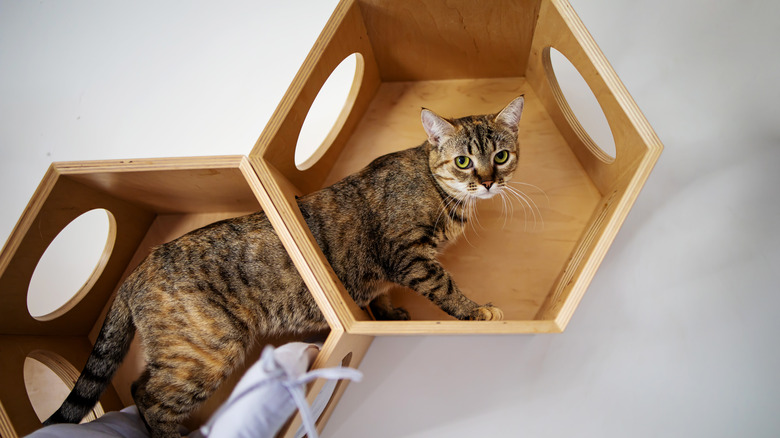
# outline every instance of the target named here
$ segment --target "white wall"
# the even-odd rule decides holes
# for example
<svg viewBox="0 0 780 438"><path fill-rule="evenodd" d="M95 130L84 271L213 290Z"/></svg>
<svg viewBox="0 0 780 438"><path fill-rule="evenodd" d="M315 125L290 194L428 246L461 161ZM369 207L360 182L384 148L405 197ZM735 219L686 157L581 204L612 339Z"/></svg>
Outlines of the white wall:
<svg viewBox="0 0 780 438"><path fill-rule="evenodd" d="M575 8L667 147L566 332L562 335L377 338L361 366L367 379L350 387L325 431L324 437L597 436L771 437L780 435L780 370L777 268L780 264L780 195L780 162L778 25L780 3L769 1L671 1L571 0ZM2 2L0 8L0 239L6 239L50 161L91 159L247 153L255 141L333 7L336 0L265 2Z"/></svg>

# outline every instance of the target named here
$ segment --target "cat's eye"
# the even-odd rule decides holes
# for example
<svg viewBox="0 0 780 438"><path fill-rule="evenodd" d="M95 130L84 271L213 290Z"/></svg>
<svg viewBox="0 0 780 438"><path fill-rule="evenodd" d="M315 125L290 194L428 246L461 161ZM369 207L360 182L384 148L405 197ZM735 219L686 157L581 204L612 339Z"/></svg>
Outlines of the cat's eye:
<svg viewBox="0 0 780 438"><path fill-rule="evenodd" d="M458 168L462 169L466 169L470 167L471 167L471 160L469 157L465 156L459 156L455 158L455 163Z"/></svg>
<svg viewBox="0 0 780 438"><path fill-rule="evenodd" d="M495 155L494 159L495 163L499 164L503 164L506 163L509 157L509 152L506 150L502 150Z"/></svg>

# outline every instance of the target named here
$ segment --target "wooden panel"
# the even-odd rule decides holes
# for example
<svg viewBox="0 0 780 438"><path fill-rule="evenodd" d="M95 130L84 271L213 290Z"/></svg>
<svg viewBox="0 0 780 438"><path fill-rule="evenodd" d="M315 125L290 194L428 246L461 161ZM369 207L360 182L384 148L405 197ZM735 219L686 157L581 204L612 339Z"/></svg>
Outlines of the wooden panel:
<svg viewBox="0 0 780 438"><path fill-rule="evenodd" d="M151 212L120 200L62 176L55 164L50 168L10 237L0 257L0 334L28 334L85 335L89 331L153 217ZM103 208L111 212L115 219L118 231L114 247L102 273L86 296L68 312L55 320L39 321L30 316L27 306L27 291L30 280L39 260L48 246L62 229L78 216L95 208Z"/></svg>
<svg viewBox="0 0 780 438"><path fill-rule="evenodd" d="M369 103L380 81L372 49L357 5L352 1L342 1L337 7L299 70L249 156L261 156L279 169L300 192L305 193L319 186ZM343 125L341 130L328 138L332 143L322 157L309 169L301 171L296 168L294 162L294 153L300 131L310 107L322 86L339 63L353 53L359 53L357 66L358 71L347 101L350 111L342 113L335 125Z"/></svg>
<svg viewBox="0 0 780 438"><path fill-rule="evenodd" d="M13 429L18 435L23 436L41 427L41 424L30 402L23 377L24 361L31 353L52 352L62 357L70 364L79 369L83 366L91 349L91 345L85 337L25 336L16 336L0 335L0 398L4 401L3 406ZM123 407L113 388L109 387L101 397L100 402L105 410L117 410ZM72 387L75 382L71 380L64 383Z"/></svg>
<svg viewBox="0 0 780 438"><path fill-rule="evenodd" d="M552 119L603 196L599 209L590 220L590 224L569 261L564 268L554 289L536 315L537 319L555 319L560 327L566 326L659 156L664 147L612 68L569 4L563 0L553 0L542 3L530 58L527 78L547 109ZM559 89L550 62L549 47L554 47L567 57L578 70L596 97L610 126L616 146L615 160L611 162L604 161L570 109Z"/></svg>
<svg viewBox="0 0 780 438"><path fill-rule="evenodd" d="M33 334L84 335L91 329L156 214L162 212L213 212L256 211L260 205L246 178L256 178L245 158L234 156L172 159L124 160L55 163L48 171L8 241L0 257L0 333L17 334ZM27 289L33 272L44 251L60 231L79 215L94 208L104 208L114 216L117 229L114 247L103 271L90 291L74 308L55 320L43 322L30 317L26 304Z"/></svg>
<svg viewBox="0 0 780 438"><path fill-rule="evenodd" d="M252 161L270 195L270 207L279 211L277 226L286 233L290 252L298 254L301 271L310 275L312 292L330 303L332 313L348 331L395 333L416 332L402 324L381 325L366 320L336 279L327 279L331 271L303 224L293 196L326 186L359 169L382 154L417 145L425 138L419 122L419 107L425 106L450 116L497 111L517 94L526 93L526 112L521 123L521 178L524 197L511 204L519 217L505 225L501 202L483 202L478 209L479 223L442 255L442 261L472 300L494 303L503 309L507 321L501 324L466 325L455 321L427 301L406 290L393 290L393 298L408 308L419 327L425 327L423 320L437 321L429 327L432 332L458 332L556 331L563 329L660 152L661 144L567 2L560 0L537 2L398 1L358 0L361 14L382 81L338 155L313 177L300 180L302 174L291 170L293 156L274 155L274 150L290 146L299 126L280 130L281 144L269 129L262 145L266 152ZM549 46L559 48L581 72L604 109L618 147L615 161L606 162L573 116L554 79L549 57ZM317 46L291 91L321 85L315 74L310 80L307 72L320 71L318 54L328 50ZM355 20L352 3L343 1L319 44L336 44L328 37L346 22ZM461 80L429 80L464 76Z"/></svg>
<svg viewBox="0 0 780 438"><path fill-rule="evenodd" d="M413 320L411 321L356 321L350 325L350 333L379 336L388 335L440 335L463 334L473 335L488 334L529 334L560 333L564 329L554 320L474 321L438 320L433 321Z"/></svg>
<svg viewBox="0 0 780 438"><path fill-rule="evenodd" d="M602 199L598 208L589 222L589 226L578 243L576 248L560 273L555 286L548 295L536 315L536 319L555 319L562 328L566 326L598 266L606 250L605 243L609 240L603 240L606 236L605 232L616 212L618 190Z"/></svg>
<svg viewBox="0 0 780 438"><path fill-rule="evenodd" d="M7 411L4 406L1 399L0 402L0 437L7 438L16 438L19 436L14 429L13 422L8 415Z"/></svg>
<svg viewBox="0 0 780 438"><path fill-rule="evenodd" d="M27 336L3 337L3 358L10 359L31 349L61 347L54 350L78 366L82 365L92 347L86 333L102 322L101 309L105 310L111 301L108 297L154 245L171 240L190 230L223 218L258 211L259 204L254 191L259 184L250 182L257 177L246 159L240 156L173 159L132 160L56 163L49 170L0 256L0 286L2 305L1 333L19 333ZM108 263L96 283L77 306L52 321L43 322L32 319L26 309L27 286L38 259L59 231L80 214L94 208L104 208L111 212L116 222L116 242ZM124 404L132 404L128 386L137 376L144 363L136 342L113 382L121 393ZM33 412L14 412L15 407L4 406L11 419L17 415L26 425L21 429L28 431L41 425ZM198 415L207 416L222 400L216 399ZM59 336L68 334L82 335L76 345ZM117 410L122 407L112 386L110 392L117 401L110 407ZM267 341L280 344L287 339L275 338ZM242 208L242 211L223 211L228 208ZM38 333L53 336L28 336Z"/></svg>
<svg viewBox="0 0 780 438"><path fill-rule="evenodd" d="M498 0L484 1L462 0L430 0L422 2L417 0L359 0L360 6L382 76L383 81L405 81L523 76L525 70L536 18L539 8L539 0Z"/></svg>
<svg viewBox="0 0 780 438"><path fill-rule="evenodd" d="M542 4L529 62L527 77L561 132L602 194L611 193L623 178L630 178L639 171L647 175L662 149L662 144L612 68L569 4L564 1L553 0ZM589 138L577 121L559 89L549 59L549 47L554 47L567 57L577 69L590 88L603 110L612 132L616 148L615 160L611 163L603 162L594 151L595 146L589 145Z"/></svg>
<svg viewBox="0 0 780 438"><path fill-rule="evenodd" d="M171 158L137 160L121 160L57 163L58 169L72 179L121 199L128 201L159 213L242 211L250 211L258 208L258 204L240 168L243 156L217 156L213 157Z"/></svg>

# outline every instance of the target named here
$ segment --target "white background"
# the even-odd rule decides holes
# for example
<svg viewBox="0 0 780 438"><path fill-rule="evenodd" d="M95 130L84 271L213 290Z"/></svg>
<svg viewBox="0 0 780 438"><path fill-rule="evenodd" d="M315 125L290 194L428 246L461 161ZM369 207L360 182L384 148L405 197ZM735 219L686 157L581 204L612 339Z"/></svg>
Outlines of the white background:
<svg viewBox="0 0 780 438"><path fill-rule="evenodd" d="M581 437L780 437L780 319L777 315L780 246L780 126L779 2L770 1L671 1L571 0L574 7L667 147L564 335L521 336L377 337L361 367L366 380L349 388L325 430L324 437L464 437L468 436ZM51 161L248 153L335 5L335 0L256 2L14 2L2 0L0 12L0 241L6 239Z"/></svg>

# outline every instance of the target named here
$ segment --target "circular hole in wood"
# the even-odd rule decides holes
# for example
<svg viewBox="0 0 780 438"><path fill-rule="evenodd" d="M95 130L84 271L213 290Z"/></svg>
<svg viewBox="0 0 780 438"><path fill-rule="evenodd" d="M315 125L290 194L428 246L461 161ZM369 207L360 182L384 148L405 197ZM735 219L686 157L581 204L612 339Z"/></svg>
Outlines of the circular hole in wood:
<svg viewBox="0 0 780 438"><path fill-rule="evenodd" d="M30 315L39 320L44 321L55 319L70 310L87 294L99 277L112 251L115 239L115 220L112 214L104 209L93 209L81 215L68 224L55 238L46 250L37 265L31 279L28 289L27 304Z"/></svg>
<svg viewBox="0 0 780 438"><path fill-rule="evenodd" d="M32 353L25 358L23 369L23 377L26 391L32 407L41 422L45 421L50 415L56 411L68 395L80 373L70 363L60 356L53 353L39 350ZM90 421L104 414L102 406L98 402L91 412L81 422Z"/></svg>
<svg viewBox="0 0 780 438"><path fill-rule="evenodd" d="M363 73L363 57L358 53L353 53L345 58L333 71L320 89L311 106L304 121L296 144L294 161L296 166L299 170L305 170L311 167L323 156L338 134L351 110L360 87Z"/></svg>
<svg viewBox="0 0 780 438"><path fill-rule="evenodd" d="M585 80L569 59L555 48L548 48L549 56L549 70L548 75L556 98L567 119L587 147L601 160L608 163L614 161L616 150L614 139L607 119L598 101Z"/></svg>

